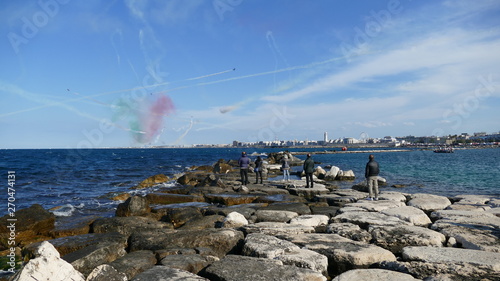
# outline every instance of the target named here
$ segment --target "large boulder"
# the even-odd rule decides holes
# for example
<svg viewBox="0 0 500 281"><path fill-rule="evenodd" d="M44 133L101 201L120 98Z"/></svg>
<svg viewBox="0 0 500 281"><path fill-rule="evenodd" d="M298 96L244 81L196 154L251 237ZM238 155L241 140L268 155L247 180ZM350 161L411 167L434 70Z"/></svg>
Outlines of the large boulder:
<svg viewBox="0 0 500 281"><path fill-rule="evenodd" d="M496 253L474 250L446 247L404 247L402 254L404 262L389 263L388 268L396 268L399 270L404 270L409 273L418 278L434 277L434 280L500 280L500 253Z"/></svg>
<svg viewBox="0 0 500 281"><path fill-rule="evenodd" d="M450 201L447 197L429 194L418 193L416 194L412 194L407 204L408 206L412 206L420 209L427 213L429 213L438 210L442 210L446 208L451 205Z"/></svg>
<svg viewBox="0 0 500 281"><path fill-rule="evenodd" d="M265 210L257 210L255 213L256 218L256 222L288 222L292 219L298 217L299 215L298 213L289 211L271 210L263 209Z"/></svg>
<svg viewBox="0 0 500 281"><path fill-rule="evenodd" d="M170 204L190 202L204 202L205 200L204 196L199 195L179 194L175 194L159 192L153 192L155 193L150 193L146 195L146 198L150 204Z"/></svg>
<svg viewBox="0 0 500 281"><path fill-rule="evenodd" d="M35 258L30 260L22 269L13 276L10 280L14 281L37 280L66 281L84 281L85 279L83 275L75 269L67 262L61 259L58 251L48 242L44 240L35 251Z"/></svg>
<svg viewBox="0 0 500 281"><path fill-rule="evenodd" d="M167 255L161 259L160 264L166 266L173 268L184 270L192 273L197 274L204 268L213 262L214 257L205 257L199 254L177 254L173 255Z"/></svg>
<svg viewBox="0 0 500 281"><path fill-rule="evenodd" d="M276 280L299 281L327 281L326 277L320 273L309 269L301 268L296 266L284 265L281 261L264 258L258 258L242 256L228 255L219 261L215 262L206 269L203 275L211 280L239 281L244 280L261 281Z"/></svg>
<svg viewBox="0 0 500 281"><path fill-rule="evenodd" d="M349 211L336 216L331 219L331 222L348 222L359 225L362 229L367 229L369 225L397 226L402 225L410 225L410 223L393 216L389 216L378 212L354 211Z"/></svg>
<svg viewBox="0 0 500 281"><path fill-rule="evenodd" d="M414 207L408 206L399 207L388 209L382 211L383 214L396 217L403 220L411 223L417 226L423 226L427 227L432 223L429 217L420 209Z"/></svg>
<svg viewBox="0 0 500 281"><path fill-rule="evenodd" d="M163 174L156 174L158 175L151 176L144 180L136 186L133 188L138 189L142 189L154 186L155 185L162 183L167 182L170 180L168 177Z"/></svg>
<svg viewBox="0 0 500 281"><path fill-rule="evenodd" d="M324 179L326 174L328 173L320 166L317 166L314 171L313 174L315 176L319 179Z"/></svg>
<svg viewBox="0 0 500 281"><path fill-rule="evenodd" d="M214 255L221 257L231 252L236 250L239 244L244 238L243 233L229 228L221 228L217 229L185 230L167 231L159 230L143 231L132 234L129 240L130 251L143 250L150 250L154 251L172 247L188 248L205 247L209 248L213 250Z"/></svg>
<svg viewBox="0 0 500 281"><path fill-rule="evenodd" d="M122 234L128 236L132 233L139 230L150 229L173 229L173 225L171 223L161 222L154 219L146 217L133 216L131 217L119 217L101 218L94 221L92 225L92 229L94 233L100 233L117 232Z"/></svg>
<svg viewBox="0 0 500 281"><path fill-rule="evenodd" d="M400 201L391 201L387 200L373 201L360 200L359 202L346 204L344 207L355 207L363 209L372 212L378 212L389 209L394 208L405 206L405 203Z"/></svg>
<svg viewBox="0 0 500 281"><path fill-rule="evenodd" d="M432 214L432 218L440 218L430 227L433 229L440 232L456 241L461 247L469 249L482 250L492 252L500 252L500 239L499 235L500 223L500 218L488 212L449 210L442 210Z"/></svg>
<svg viewBox="0 0 500 281"><path fill-rule="evenodd" d="M421 227L409 225L402 225L400 226L386 226L378 227L380 226L370 227L370 232L375 244L389 250L394 253L400 253L405 246L427 246L442 247L446 240L446 237L442 234L433 230Z"/></svg>
<svg viewBox="0 0 500 281"><path fill-rule="evenodd" d="M327 171L323 180L332 181L336 179L338 174L340 170L340 168L335 166L332 166L328 172Z"/></svg>
<svg viewBox="0 0 500 281"><path fill-rule="evenodd" d="M341 281L354 280L365 281L363 280L369 281L373 280L396 281L417 281L422 279L415 279L412 275L394 271L381 269L377 269L358 269L350 270L341 274L333 279L332 281Z"/></svg>
<svg viewBox="0 0 500 281"><path fill-rule="evenodd" d="M313 226L311 227L325 226L327 225L329 221L329 217L325 215L303 215L293 218L290 222L290 224L294 225Z"/></svg>
<svg viewBox="0 0 500 281"><path fill-rule="evenodd" d="M353 180L355 179L355 175L353 171L351 170L347 170L349 171L339 171L337 177L338 180Z"/></svg>
<svg viewBox="0 0 500 281"><path fill-rule="evenodd" d="M350 223L332 223L327 226L326 231L328 233L333 233L352 240L357 241L368 243L370 242L372 238L371 234L367 231L361 228L357 225Z"/></svg>
<svg viewBox="0 0 500 281"><path fill-rule="evenodd" d="M237 228L246 225L248 225L248 220L245 218L246 217L238 212L231 212L224 218L223 223L223 227L230 228Z"/></svg>
<svg viewBox="0 0 500 281"><path fill-rule="evenodd" d="M15 211L15 222L10 221L8 220L13 218L8 215L3 216L0 220L2 226L0 229L0 250L11 248L9 237L15 237L15 241L18 245L23 246L35 241L37 236L44 237L48 237L50 231L54 230L55 216L38 204L35 204L28 208ZM12 233L11 228L8 227L14 225L15 236Z"/></svg>
<svg viewBox="0 0 500 281"><path fill-rule="evenodd" d="M117 259L125 255L126 253L124 244L120 242L102 242L97 244L91 245L76 251L63 256L63 259L68 262L77 270L87 276L98 266L115 261Z"/></svg>
<svg viewBox="0 0 500 281"><path fill-rule="evenodd" d="M116 216L120 217L137 216L143 216L148 214L151 210L149 203L146 198L138 196L134 196L129 198L125 201L125 202L118 205L117 208L116 212Z"/></svg>
<svg viewBox="0 0 500 281"><path fill-rule="evenodd" d="M236 193L234 194L225 193L227 194L206 194L205 196L206 202L216 204L222 204L228 206L238 205L243 204L248 204L254 202L260 196L256 195L248 195Z"/></svg>
<svg viewBox="0 0 500 281"><path fill-rule="evenodd" d="M144 250L138 251L131 252L116 260L109 264L118 271L123 273L127 276L128 280L132 279L136 275L154 266L157 262L155 255L152 251Z"/></svg>
<svg viewBox="0 0 500 281"><path fill-rule="evenodd" d="M297 266L303 268L308 268L322 273L327 275L327 270L328 262L327 257L307 249L301 249L296 245L290 242L276 238L276 237L263 234L249 234L245 240L242 252L243 255L273 259L282 261L284 264Z"/></svg>

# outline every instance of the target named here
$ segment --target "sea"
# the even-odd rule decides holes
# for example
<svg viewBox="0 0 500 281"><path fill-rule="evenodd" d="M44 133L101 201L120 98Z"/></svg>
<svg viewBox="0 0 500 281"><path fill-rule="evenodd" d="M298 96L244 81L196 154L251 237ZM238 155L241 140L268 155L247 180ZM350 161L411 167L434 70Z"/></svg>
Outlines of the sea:
<svg viewBox="0 0 500 281"><path fill-rule="evenodd" d="M155 187L142 190L130 189L148 177L157 174L164 174L170 177L187 171L193 166L212 165L220 159L229 160L238 158L244 150L254 161L257 156L287 150L291 152L330 152L335 149L306 148L129 148L123 149L0 149L0 181L4 187L3 204L1 216L8 214L8 205L18 210L29 207L33 204L39 204L59 217L78 217L90 215L112 216L120 202L111 200L113 196L124 192L143 195L161 188L168 188L177 185L174 181ZM430 150L412 149L402 152L389 148L373 153L380 166L380 175L387 180L387 185L381 188L381 192L389 190L410 193L427 193L452 197L461 194L472 194L500 196L500 148L470 149L458 149L453 153L434 153ZM312 154L317 165L324 167L336 166L345 171L352 170L356 176L356 180L347 182L334 182L341 188L350 188L353 184L364 180L364 169L370 153L369 149L354 149L348 153ZM305 159L305 154L297 154L298 158ZM301 166L292 168L297 171L301 170ZM281 180L280 176L269 180ZM402 184L402 188L391 187Z"/></svg>

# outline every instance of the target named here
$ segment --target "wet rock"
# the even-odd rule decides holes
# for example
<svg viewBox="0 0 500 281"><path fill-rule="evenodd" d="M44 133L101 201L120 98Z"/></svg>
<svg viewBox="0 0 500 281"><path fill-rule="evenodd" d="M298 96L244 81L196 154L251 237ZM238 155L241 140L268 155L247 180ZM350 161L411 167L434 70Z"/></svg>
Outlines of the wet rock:
<svg viewBox="0 0 500 281"><path fill-rule="evenodd" d="M411 223L417 226L423 226L427 227L432 223L429 217L420 209L414 207L408 206L402 206L400 207L384 210L380 213L387 215L396 217L403 220Z"/></svg>
<svg viewBox="0 0 500 281"><path fill-rule="evenodd" d="M169 268L171 267L157 265L135 276L131 281L209 281L209 279L204 278L186 271L174 268Z"/></svg>
<svg viewBox="0 0 500 281"><path fill-rule="evenodd" d="M190 202L204 202L205 198L202 196L198 195L176 194L164 193L160 192L156 192L154 193L150 193L146 195L146 198L150 204L170 204Z"/></svg>
<svg viewBox="0 0 500 281"><path fill-rule="evenodd" d="M117 208L116 212L116 216L120 217L137 216L143 216L148 214L151 210L151 209L148 202L146 198L138 196L133 196L125 201L125 202L118 205Z"/></svg>
<svg viewBox="0 0 500 281"><path fill-rule="evenodd" d="M369 243L373 236L367 231L361 228L357 225L350 223L334 223L328 225L325 232L336 234L349 239L362 242Z"/></svg>
<svg viewBox="0 0 500 281"><path fill-rule="evenodd" d="M237 228L246 225L248 225L248 221L245 217L245 216L237 212L231 212L224 218L223 223L223 227L230 228Z"/></svg>
<svg viewBox="0 0 500 281"><path fill-rule="evenodd" d="M375 244L389 250L394 253L400 253L404 247L411 246L427 246L442 247L446 241L446 237L440 233L426 228L409 225L402 225L400 226L387 226L379 227L381 226L370 227L370 232Z"/></svg>
<svg viewBox="0 0 500 281"><path fill-rule="evenodd" d="M450 201L447 197L435 195L419 193L417 194L411 194L410 199L407 204L408 206L412 206L420 209L428 213L438 210L442 210L446 208L451 205Z"/></svg>
<svg viewBox="0 0 500 281"><path fill-rule="evenodd" d="M238 205L243 204L247 204L251 203L256 200L259 196L257 195L249 195L241 194L235 193L237 194L206 194L205 197L207 202L215 204L222 204L228 206Z"/></svg>
<svg viewBox="0 0 500 281"><path fill-rule="evenodd" d="M154 186L161 183L168 182L170 179L166 176L163 174L156 174L158 175L151 176L144 180L136 186L135 185L134 189L142 189Z"/></svg>
<svg viewBox="0 0 500 281"><path fill-rule="evenodd" d="M107 264L102 264L104 265L97 266L88 276L86 280L87 281L127 281L129 280L125 274L121 272L119 272L113 267Z"/></svg>
<svg viewBox="0 0 500 281"><path fill-rule="evenodd" d="M353 269L355 270L350 270L341 274L333 279L332 281L358 280L374 280L395 281L417 281L422 279L415 279L412 275L398 272L389 270L379 269Z"/></svg>
<svg viewBox="0 0 500 281"><path fill-rule="evenodd" d="M25 266L12 277L12 281L36 280L71 281L81 281L85 280L84 276L76 270L67 262L61 259L58 251L48 242L44 240L35 250L35 258L30 260Z"/></svg>
<svg viewBox="0 0 500 281"><path fill-rule="evenodd" d="M93 269L100 265L111 262L125 255L126 253L124 244L119 242L101 242L97 244L91 245L76 251L63 256L63 259L68 262L77 270L87 276L93 271Z"/></svg>
<svg viewBox="0 0 500 281"><path fill-rule="evenodd" d="M92 225L92 229L94 233L102 233L117 232L122 234L128 236L132 233L139 230L150 229L173 229L173 225L171 223L161 222L151 218L143 217L131 216L133 217L120 217L102 218L95 220Z"/></svg>
<svg viewBox="0 0 500 281"><path fill-rule="evenodd" d="M299 214L295 212L290 211L270 210L264 209L266 210L257 210L255 213L256 218L256 222L288 222L292 219L299 216Z"/></svg>
<svg viewBox="0 0 500 281"><path fill-rule="evenodd" d="M116 260L109 264L118 271L125 274L129 280L138 274L154 266L157 262L154 253L151 251L146 250L137 251L131 252Z"/></svg>
<svg viewBox="0 0 500 281"><path fill-rule="evenodd" d="M447 275L452 280L499 280L500 276L500 253L496 253L466 249L443 247L445 248L429 247L407 247L403 249L403 258L406 262L402 264L409 273L419 278L425 278L431 276Z"/></svg>
<svg viewBox="0 0 500 281"><path fill-rule="evenodd" d="M188 230L177 230L173 232L167 232L160 230L138 232L131 235L129 243L130 251L143 250L159 250L171 247L190 248L205 247L210 248L217 257L221 257L232 251L237 250L239 244L244 238L243 233L229 228L220 228L216 229Z"/></svg>
<svg viewBox="0 0 500 281"><path fill-rule="evenodd" d="M221 260L210 265L202 275L212 280L238 281L245 280L259 281L278 280L301 281L327 281L326 277L315 271L294 266L284 265L281 261L262 258L247 257L243 256L228 255Z"/></svg>
<svg viewBox="0 0 500 281"><path fill-rule="evenodd" d="M23 246L35 241L37 236L49 236L49 232L54 229L55 220L55 216L38 204L34 204L28 208L17 210L15 214L16 222L14 223L16 235L15 238L17 245ZM0 250L7 249L11 247L8 243L10 236L10 228L6 227L0 227ZM0 220L2 226L7 226L12 225L13 222L7 220L12 219L9 215L5 215Z"/></svg>
<svg viewBox="0 0 500 281"><path fill-rule="evenodd" d="M213 262L213 261L206 258L198 254L185 254L181 255L169 255L163 258L160 262L162 265L178 269L187 271L192 273L197 274L204 268Z"/></svg>

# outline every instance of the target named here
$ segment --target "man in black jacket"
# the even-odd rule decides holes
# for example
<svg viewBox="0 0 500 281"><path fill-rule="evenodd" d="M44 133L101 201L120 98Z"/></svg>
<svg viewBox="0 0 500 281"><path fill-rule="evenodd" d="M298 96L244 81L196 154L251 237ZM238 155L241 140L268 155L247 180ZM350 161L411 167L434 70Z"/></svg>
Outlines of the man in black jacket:
<svg viewBox="0 0 500 281"><path fill-rule="evenodd" d="M369 192L369 196L366 200L378 200L378 194L379 192L378 187L378 183L379 165L374 159L374 155L370 154L369 157L369 161L366 165L365 172L365 177L367 180Z"/></svg>
<svg viewBox="0 0 500 281"><path fill-rule="evenodd" d="M306 178L306 187L304 188L313 188L313 183L314 185L313 178L314 166L314 162L312 158L311 159L311 154L307 154L307 159L304 161L303 168ZM309 184L310 182L310 186Z"/></svg>

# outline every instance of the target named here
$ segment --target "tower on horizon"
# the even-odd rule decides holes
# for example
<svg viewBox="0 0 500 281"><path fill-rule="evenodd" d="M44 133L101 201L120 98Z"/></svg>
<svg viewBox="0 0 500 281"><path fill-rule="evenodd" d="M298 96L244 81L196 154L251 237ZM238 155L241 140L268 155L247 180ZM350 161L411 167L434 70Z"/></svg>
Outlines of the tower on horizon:
<svg viewBox="0 0 500 281"><path fill-rule="evenodd" d="M324 143L328 143L328 133L326 132L324 132Z"/></svg>

